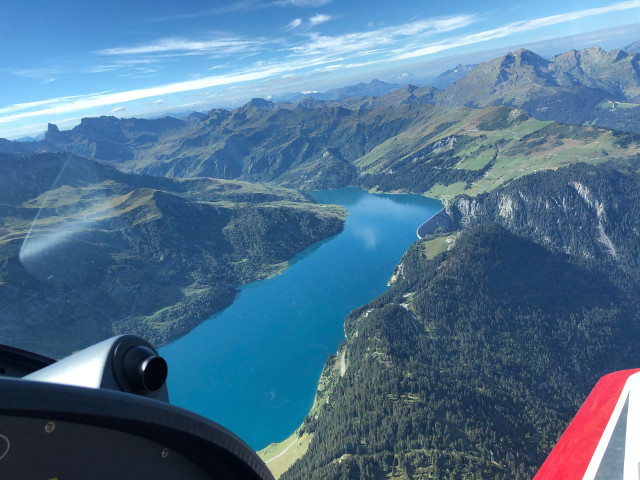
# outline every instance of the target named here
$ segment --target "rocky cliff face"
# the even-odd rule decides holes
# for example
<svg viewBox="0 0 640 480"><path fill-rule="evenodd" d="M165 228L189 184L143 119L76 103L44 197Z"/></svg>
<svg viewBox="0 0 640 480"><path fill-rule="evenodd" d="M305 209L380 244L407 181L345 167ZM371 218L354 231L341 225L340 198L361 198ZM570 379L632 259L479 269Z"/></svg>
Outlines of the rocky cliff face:
<svg viewBox="0 0 640 480"><path fill-rule="evenodd" d="M489 194L484 194L474 198L464 196L457 199L448 207L448 214L461 226L468 226L491 222L499 223L512 232L554 250L588 259L604 259L620 265L636 264L637 260L640 217L633 206L640 198L637 173L623 173L607 167L593 167L582 164L555 171L542 172L522 178Z"/></svg>

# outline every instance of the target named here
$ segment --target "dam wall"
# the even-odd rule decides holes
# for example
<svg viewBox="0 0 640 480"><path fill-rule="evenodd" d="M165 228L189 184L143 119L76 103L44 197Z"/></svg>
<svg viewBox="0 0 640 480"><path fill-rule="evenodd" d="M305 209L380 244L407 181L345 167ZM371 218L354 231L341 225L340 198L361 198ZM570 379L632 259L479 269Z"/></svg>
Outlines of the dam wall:
<svg viewBox="0 0 640 480"><path fill-rule="evenodd" d="M449 229L453 227L454 223L451 219L447 214L444 207L434 215L434 216L430 218L421 225L417 230L417 235L419 239L421 239L430 234L440 227L445 227L443 228Z"/></svg>

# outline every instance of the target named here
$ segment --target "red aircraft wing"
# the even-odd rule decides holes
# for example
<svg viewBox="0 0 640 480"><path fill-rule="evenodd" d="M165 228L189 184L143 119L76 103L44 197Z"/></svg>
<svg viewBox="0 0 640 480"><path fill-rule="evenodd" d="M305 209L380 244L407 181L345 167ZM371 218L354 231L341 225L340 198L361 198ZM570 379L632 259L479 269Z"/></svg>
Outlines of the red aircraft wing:
<svg viewBox="0 0 640 480"><path fill-rule="evenodd" d="M640 368L612 373L601 378L583 404L534 478L536 480L640 480Z"/></svg>

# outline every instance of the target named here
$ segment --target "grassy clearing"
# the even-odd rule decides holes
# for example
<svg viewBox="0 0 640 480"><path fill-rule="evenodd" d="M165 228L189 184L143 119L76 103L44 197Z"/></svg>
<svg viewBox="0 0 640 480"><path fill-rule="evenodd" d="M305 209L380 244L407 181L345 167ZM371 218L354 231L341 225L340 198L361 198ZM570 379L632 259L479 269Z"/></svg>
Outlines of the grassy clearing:
<svg viewBox="0 0 640 480"><path fill-rule="evenodd" d="M464 134L468 121L472 121L477 115L477 111L472 109L461 109L455 110L444 109L431 113L435 115L427 119L426 123L419 123L396 135L391 137L374 148L369 152L355 161L355 165L365 173L372 174L383 172L398 161L412 156L427 146L452 135ZM451 126L431 136L443 123L454 123Z"/></svg>
<svg viewBox="0 0 640 480"><path fill-rule="evenodd" d="M182 289L183 294L185 297L189 297L201 295L206 295L210 290L211 289L207 287L201 288L197 288L193 286L192 286L187 287Z"/></svg>
<svg viewBox="0 0 640 480"><path fill-rule="evenodd" d="M476 171L486 168L491 161L496 161L483 177L470 183L459 182L448 185L436 185L424 194L445 201L459 194L475 195L492 190L514 179L544 169L561 167L575 162L598 163L613 159L628 157L640 153L640 149L634 144L622 150L618 145L618 141L608 132L581 127L553 127L554 123L530 118L524 121L491 123L493 112L481 111L470 111L463 119L449 112L442 113L387 140L359 159L354 162L365 174L394 173L396 164L402 165L408 161L418 162L429 156L430 147L437 148L442 146L436 143L443 139L455 137L462 141L456 145L452 140L443 148L452 149L458 160L455 169Z"/></svg>
<svg viewBox="0 0 640 480"><path fill-rule="evenodd" d="M394 163L396 160L394 154L395 151L403 147L403 140L397 137L392 137L375 147L368 153L357 160L356 165L360 168L364 170L364 173L372 174L383 170L390 164Z"/></svg>
<svg viewBox="0 0 640 480"><path fill-rule="evenodd" d="M465 192L466 188L466 182L458 182L448 185L436 184L428 191L424 195L431 198L435 198L446 202L447 201L460 194Z"/></svg>
<svg viewBox="0 0 640 480"><path fill-rule="evenodd" d="M455 241L455 236L450 236L446 236L438 237L425 241L422 246L423 250L423 254L429 259L433 258L438 254L448 250Z"/></svg>
<svg viewBox="0 0 640 480"><path fill-rule="evenodd" d="M512 142L501 148L497 160L482 178L477 179L469 185L464 182L457 182L447 186L440 184L433 186L425 195L445 202L460 194L466 194L472 196L491 191L505 183L531 173L548 169L554 169L578 162L597 164L613 160L622 162L631 157L640 153L640 148L636 145L631 145L624 149L616 145L616 139L608 133L587 141L570 138L558 139L554 146L547 146L543 149L510 149L518 142ZM488 150L469 156L457 164L455 168L462 168L471 170L481 168L488 162ZM474 149L479 145L475 144Z"/></svg>
<svg viewBox="0 0 640 480"><path fill-rule="evenodd" d="M479 138L472 143L466 148L459 152L460 155L471 155L479 148L485 148L494 149L496 142L503 140L508 141L515 145L519 143L523 137L534 133L554 122L548 121L543 121L530 119L522 123L510 125L509 127L497 130L468 130L462 133L473 136L484 136L484 138Z"/></svg>
<svg viewBox="0 0 640 480"><path fill-rule="evenodd" d="M456 164L455 168L461 169L472 170L480 170L486 166L492 159L493 155L486 153L476 157L470 157L460 161Z"/></svg>
<svg viewBox="0 0 640 480"><path fill-rule="evenodd" d="M640 104L633 103L619 102L610 101L606 101L599 104L598 107L604 110L612 110L617 108L621 108L625 109L638 107Z"/></svg>
<svg viewBox="0 0 640 480"><path fill-rule="evenodd" d="M535 172L563 167L578 162L593 164L603 163L611 160L624 162L629 155L622 157L609 156L606 150L593 151L589 152L587 149L573 150L568 149L557 153L541 155L534 155L527 157L501 157L489 170L483 177L473 182L468 187L466 182L458 182L448 185L436 184L423 195L438 199L445 203L460 194L475 196L481 193L489 192L510 181Z"/></svg>
<svg viewBox="0 0 640 480"><path fill-rule="evenodd" d="M261 459L265 462L275 478L279 478L288 468L306 453L313 438L314 434L305 433L301 436L298 436L298 432L294 432L291 436L281 442L271 444L262 450L257 452Z"/></svg>

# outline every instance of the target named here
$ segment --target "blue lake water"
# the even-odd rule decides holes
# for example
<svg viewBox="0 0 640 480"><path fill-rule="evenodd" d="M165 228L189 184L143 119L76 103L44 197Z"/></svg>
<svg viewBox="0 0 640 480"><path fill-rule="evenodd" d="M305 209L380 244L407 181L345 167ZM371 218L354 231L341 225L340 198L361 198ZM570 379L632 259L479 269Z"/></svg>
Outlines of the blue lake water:
<svg viewBox="0 0 640 480"><path fill-rule="evenodd" d="M349 213L342 233L314 245L294 258L286 271L276 277L244 286L230 307L212 317L185 336L162 348L160 352L168 361L170 368L168 384L172 404L192 410L229 428L256 450L286 438L301 424L313 403L319 377L327 358L344 338L343 320L351 310L366 303L385 291L394 267L408 247L415 241L417 227L443 206L439 201L416 195L374 195L355 188L348 188L312 193L317 202L343 205Z"/></svg>

